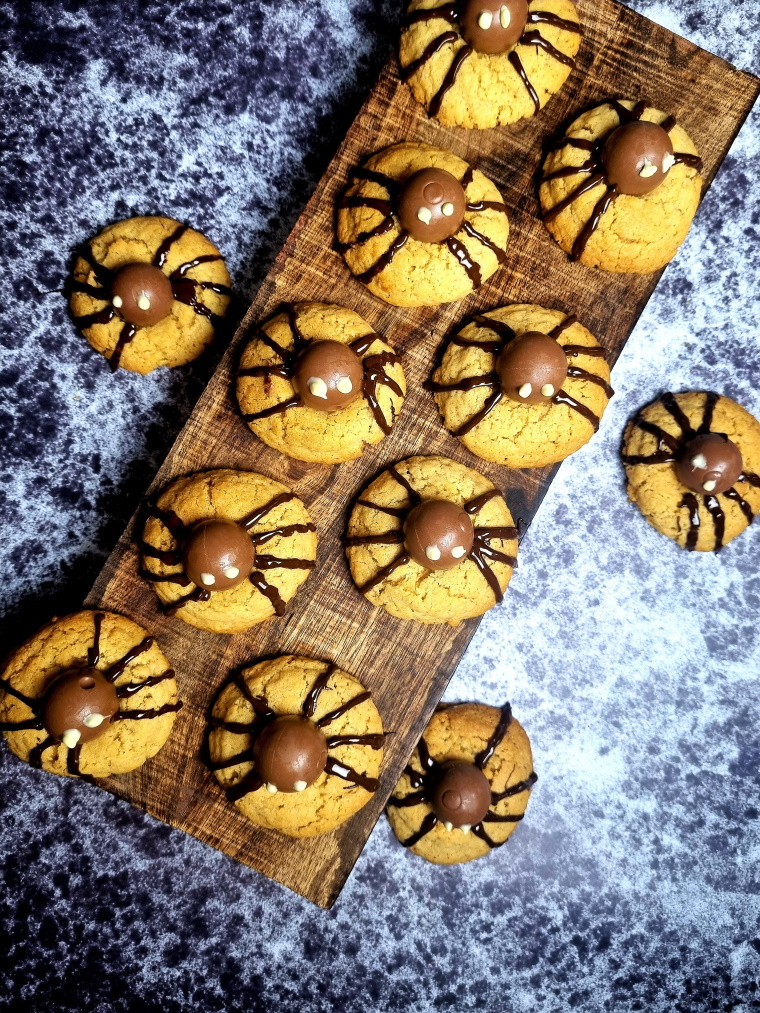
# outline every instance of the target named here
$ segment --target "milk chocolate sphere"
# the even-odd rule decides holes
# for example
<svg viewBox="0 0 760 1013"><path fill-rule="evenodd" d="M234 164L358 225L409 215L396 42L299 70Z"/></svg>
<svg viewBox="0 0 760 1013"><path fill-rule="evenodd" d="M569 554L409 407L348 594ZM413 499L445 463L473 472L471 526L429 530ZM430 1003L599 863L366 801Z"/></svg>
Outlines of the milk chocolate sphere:
<svg viewBox="0 0 760 1013"><path fill-rule="evenodd" d="M51 737L62 742L69 748L99 738L106 730L112 718L119 711L119 701L115 687L107 680L102 672L94 668L85 667L66 671L53 682L46 691L42 705L42 720L45 728Z"/></svg>
<svg viewBox="0 0 760 1013"><path fill-rule="evenodd" d="M185 574L198 587L211 591L227 590L236 587L248 578L253 568L255 551L252 541L242 526L234 522L223 520L209 520L197 524L190 532L183 546L183 561Z"/></svg>
<svg viewBox="0 0 760 1013"><path fill-rule="evenodd" d="M641 120L623 124L614 130L605 142L602 152L602 161L609 184L617 188L620 193L635 196L642 196L652 191L663 182L674 162L674 153L671 140L667 132L659 125Z"/></svg>
<svg viewBox="0 0 760 1013"><path fill-rule="evenodd" d="M363 383L363 368L361 359L350 346L334 340L321 340L310 343L297 361L293 382L303 404L308 407L325 412L337 411L348 406L361 395Z"/></svg>
<svg viewBox="0 0 760 1013"><path fill-rule="evenodd" d="M284 715L277 718L262 731L254 745L254 761L257 772L266 785L270 785L279 792L300 792L316 781L324 769L328 754L326 738L321 730L314 722L296 715Z"/></svg>
<svg viewBox="0 0 760 1013"><path fill-rule="evenodd" d="M445 766L434 788L431 799L431 806L436 816L443 822L458 827L471 827L481 823L491 806L491 792L490 785L483 771L473 764L465 762L454 762Z"/></svg>
<svg viewBox="0 0 760 1013"><path fill-rule="evenodd" d="M126 322L141 327L148 326L158 323L169 315L173 300L173 294L170 280L159 267L146 263L130 263L119 269L114 276L111 289L111 302L120 318Z"/></svg>
<svg viewBox="0 0 760 1013"><path fill-rule="evenodd" d="M512 48L518 42L526 26L528 15L528 0L463 0L459 21L461 33L466 41L475 51L486 54L501 54Z"/></svg>
<svg viewBox="0 0 760 1013"><path fill-rule="evenodd" d="M557 341L546 334L532 331L520 335L505 346L497 362L497 370L505 395L515 402L533 404L548 403L560 391L568 373L567 356Z"/></svg>
<svg viewBox="0 0 760 1013"><path fill-rule="evenodd" d="M450 569L463 561L470 553L474 540L474 529L472 521L464 509L457 504L441 500L430 500L421 503L411 510L404 525L404 546L415 561L429 570L442 571Z"/></svg>
<svg viewBox="0 0 760 1013"><path fill-rule="evenodd" d="M417 171L405 181L398 200L397 213L402 226L412 238L422 242L439 243L455 234L462 225L466 208L466 199L462 184L450 173L440 168L430 168Z"/></svg>
<svg viewBox="0 0 760 1013"><path fill-rule="evenodd" d="M734 486L742 474L744 467L741 453L736 444L722 434L710 433L697 436L686 444L676 464L676 471L680 482L696 493L718 494L723 493Z"/></svg>

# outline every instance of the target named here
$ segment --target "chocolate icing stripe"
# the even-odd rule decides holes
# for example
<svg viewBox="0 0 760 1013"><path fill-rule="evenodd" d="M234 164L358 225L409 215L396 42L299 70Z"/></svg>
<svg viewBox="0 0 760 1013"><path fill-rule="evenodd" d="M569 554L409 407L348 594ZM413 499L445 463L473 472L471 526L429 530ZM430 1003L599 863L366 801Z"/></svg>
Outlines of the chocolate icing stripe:
<svg viewBox="0 0 760 1013"><path fill-rule="evenodd" d="M137 710L119 711L112 719L113 721L124 720L151 720L172 713L178 712L183 706L182 700L175 703L167 703L155 709Z"/></svg>
<svg viewBox="0 0 760 1013"><path fill-rule="evenodd" d="M483 751L477 755L473 763L483 771L493 757L496 751L506 736L512 721L512 709L510 703L506 703L502 706L499 719L496 726Z"/></svg>
<svg viewBox="0 0 760 1013"><path fill-rule="evenodd" d="M254 726L248 723L227 721L213 717L209 719L209 726L212 730L221 729L237 735L250 735Z"/></svg>
<svg viewBox="0 0 760 1013"><path fill-rule="evenodd" d="M454 435L458 437L466 435L479 425L503 399L504 395L502 390L498 389L491 394L486 401L483 407L475 416L457 430Z"/></svg>
<svg viewBox="0 0 760 1013"><path fill-rule="evenodd" d="M593 172L598 168L598 163L594 160L590 159L578 166L567 166L551 172L543 176L541 180L541 184L549 182L556 179L565 178L570 178L575 175Z"/></svg>
<svg viewBox="0 0 760 1013"><path fill-rule="evenodd" d="M674 152L675 164L684 164L688 167L696 169L700 173L702 172L704 167L703 160L697 155L681 152Z"/></svg>
<svg viewBox="0 0 760 1013"><path fill-rule="evenodd" d="M359 588L360 593L366 594L377 586L382 583L400 567L406 565L411 561L411 557L404 551L392 561L377 572L373 578L372 578Z"/></svg>
<svg viewBox="0 0 760 1013"><path fill-rule="evenodd" d="M506 841L498 843L493 840L488 834L481 823L473 827L472 830L473 835L484 841L491 850L497 849L503 846L506 842Z"/></svg>
<svg viewBox="0 0 760 1013"><path fill-rule="evenodd" d="M0 678L0 691L5 692L14 697L34 710L38 702L37 698L28 697L14 687L6 680Z"/></svg>
<svg viewBox="0 0 760 1013"><path fill-rule="evenodd" d="M100 647L102 627L105 617L104 612L97 612L94 616L94 622L93 645L88 649L87 658L87 664L91 667L96 666L100 660Z"/></svg>
<svg viewBox="0 0 760 1013"><path fill-rule="evenodd" d="M474 180L474 169L469 163L461 180L460 179L460 184L465 192ZM493 203L494 204L497 202L480 201L484 206L488 206ZM501 206L506 214L506 209L503 204ZM471 209L469 204L467 209ZM473 210L475 209L473 205Z"/></svg>
<svg viewBox="0 0 760 1013"><path fill-rule="evenodd" d="M396 482L402 486L407 493L411 503L415 504L419 502L421 498L419 494L413 487L407 478L398 471L395 465L389 465L387 471Z"/></svg>
<svg viewBox="0 0 760 1013"><path fill-rule="evenodd" d="M607 353L606 349L599 347L592 347L581 345L564 345L563 350L568 357L577 357L581 355L586 355L599 358L607 359Z"/></svg>
<svg viewBox="0 0 760 1013"><path fill-rule="evenodd" d="M466 204L466 211L474 213L479 213L488 210L494 210L506 214L506 206L503 202L482 200Z"/></svg>
<svg viewBox="0 0 760 1013"><path fill-rule="evenodd" d="M186 526L174 511L159 508L153 500L148 500L145 505L147 514L159 520L169 531L176 538L181 538L184 534L186 530Z"/></svg>
<svg viewBox="0 0 760 1013"><path fill-rule="evenodd" d="M113 683L123 674L128 665L141 655L151 649L154 643L154 637L148 636L124 655L123 658L116 662L105 671L104 676L109 682Z"/></svg>
<svg viewBox="0 0 760 1013"><path fill-rule="evenodd" d="M394 240L386 252L377 260L375 264L366 271L357 276L362 282L367 283L372 280L390 265L394 259L397 252L405 246L408 240L409 236L407 232L401 232Z"/></svg>
<svg viewBox="0 0 760 1013"><path fill-rule="evenodd" d="M750 524L754 521L755 515L751 505L745 500L735 488L730 488L723 493L730 500L737 503L741 509Z"/></svg>
<svg viewBox="0 0 760 1013"><path fill-rule="evenodd" d="M554 404L565 405L575 411L588 421L592 426L595 432L598 431L601 421L599 417L587 407L570 395L563 389L553 396L552 401Z"/></svg>
<svg viewBox="0 0 760 1013"><path fill-rule="evenodd" d="M706 397L703 413L703 419L698 431L699 434L709 433L712 427L715 409L720 398L720 395L714 392L706 392L705 399Z"/></svg>
<svg viewBox="0 0 760 1013"><path fill-rule="evenodd" d="M678 403L674 395L668 392L663 394L661 398L661 402L663 406L673 418L679 427L684 438L689 439L694 433L693 428L688 418Z"/></svg>
<svg viewBox="0 0 760 1013"><path fill-rule="evenodd" d="M431 812L426 815L419 830L408 838L401 842L404 847L409 848L414 846L436 827L439 821L435 813Z"/></svg>
<svg viewBox="0 0 760 1013"><path fill-rule="evenodd" d="M219 328L223 323L225 318L214 312L197 298L196 283L191 279L183 279L172 284L172 292L175 300L192 308L196 315L202 316L210 321L214 327Z"/></svg>
<svg viewBox="0 0 760 1013"><path fill-rule="evenodd" d="M619 191L614 187L606 192L597 202L590 218L574 242L571 257L576 261L581 259L593 235L600 225L603 218L619 195Z"/></svg>
<svg viewBox="0 0 760 1013"><path fill-rule="evenodd" d="M115 316L115 311L113 307L109 305L103 310L90 314L73 318L73 323L81 330L85 330L95 325L105 325L111 322Z"/></svg>
<svg viewBox="0 0 760 1013"><path fill-rule="evenodd" d="M454 85L460 69L463 64L473 51L468 45L465 45L458 50L446 75L438 91L433 97L428 108L428 112L429 116L433 117L437 116L440 111L443 101L450 90Z"/></svg>
<svg viewBox="0 0 760 1013"><path fill-rule="evenodd" d="M555 60L571 68L575 67L575 60L557 48L536 30L525 31L519 41L519 45L531 45L542 49ZM540 101L535 111L540 111Z"/></svg>
<svg viewBox="0 0 760 1013"><path fill-rule="evenodd" d="M516 557L511 556L494 549L489 544L478 543L478 550L484 557L493 562L499 562L508 566L514 569L517 565L517 561Z"/></svg>
<svg viewBox="0 0 760 1013"><path fill-rule="evenodd" d="M364 788L368 792L372 793L376 792L379 785L379 781L359 772L348 766L343 764L329 756L325 765L325 773L334 776L352 783L356 786Z"/></svg>
<svg viewBox="0 0 760 1013"><path fill-rule="evenodd" d="M213 772L223 770L242 763L253 761L253 746L248 748L224 760L214 761L209 760L207 765L209 770Z"/></svg>
<svg viewBox="0 0 760 1013"><path fill-rule="evenodd" d="M579 321L576 315L570 314L559 324L554 327L550 333L550 336L556 340L559 340L563 333ZM586 347L584 346L564 346L563 350L568 354L568 350L577 347Z"/></svg>
<svg viewBox="0 0 760 1013"><path fill-rule="evenodd" d="M83 745L80 741L73 749L68 750L66 761L67 763L67 772L71 775L82 779L90 783L95 783L94 778L81 772L80 765L80 761Z"/></svg>
<svg viewBox="0 0 760 1013"><path fill-rule="evenodd" d="M288 380L291 380L291 371L289 367L284 364L272 364L252 367L242 368L238 370L238 377L267 377L275 375Z"/></svg>
<svg viewBox="0 0 760 1013"><path fill-rule="evenodd" d="M275 497L262 507L257 508L245 517L238 523L247 530L263 519L266 515L279 506L292 501L297 498L293 492L283 492ZM313 525L309 525L309 530L314 530Z"/></svg>
<svg viewBox="0 0 760 1013"><path fill-rule="evenodd" d="M596 152L598 147L598 141L593 141L589 139L566 136L561 139L553 143L549 150L556 151L566 146L574 147L578 150L590 152Z"/></svg>
<svg viewBox="0 0 760 1013"><path fill-rule="evenodd" d="M507 798L515 796L531 790L539 778L533 771L525 780L518 783L507 788L502 792L498 793L492 793L492 805L497 804Z"/></svg>
<svg viewBox="0 0 760 1013"><path fill-rule="evenodd" d="M171 669L164 673L159 675L149 677L140 683L132 683L122 686L117 689L117 696L120 699L130 698L139 692L147 688L150 688L163 682L175 678L175 671Z"/></svg>
<svg viewBox="0 0 760 1013"><path fill-rule="evenodd" d="M370 699L372 694L368 691L365 691L333 710L329 712L316 722L319 728L326 727L349 711Z"/></svg>
<svg viewBox="0 0 760 1013"><path fill-rule="evenodd" d="M490 539L511 540L517 540L520 535L518 528L513 526L503 527L475 528L475 535L485 541Z"/></svg>
<svg viewBox="0 0 760 1013"><path fill-rule="evenodd" d="M430 59L443 49L446 46L457 42L460 37L457 31L446 31L432 40L426 47L420 57L409 64L401 68L401 76L402 80L407 80L428 63Z"/></svg>
<svg viewBox="0 0 760 1013"><path fill-rule="evenodd" d="M335 736L327 740L327 748L331 749L349 745L366 746L377 751L382 748L386 738L385 734L379 734L349 735Z"/></svg>
<svg viewBox="0 0 760 1013"><path fill-rule="evenodd" d="M482 822L485 823L516 823L521 822L524 818L525 813L519 814L509 814L501 815L493 813L488 813L484 818Z"/></svg>
<svg viewBox="0 0 760 1013"><path fill-rule="evenodd" d="M428 746L423 736L420 740L417 747L420 763L425 773L429 773L433 771L436 765L430 754Z"/></svg>
<svg viewBox="0 0 760 1013"><path fill-rule="evenodd" d="M108 360L110 369L112 373L116 371L120 365L122 355L125 348L135 337L138 330L137 326L133 324L125 323L121 331L115 348Z"/></svg>
<svg viewBox="0 0 760 1013"><path fill-rule="evenodd" d="M145 556L157 559L166 565L173 566L179 565L182 560L182 554L180 550L160 550L142 540L139 544L140 553Z"/></svg>
<svg viewBox="0 0 760 1013"><path fill-rule="evenodd" d="M466 392L475 389L488 386L492 387L500 384L498 376L494 373L483 375L475 376L450 384L443 384L432 381L428 385L430 390L436 393L442 393L455 391Z"/></svg>
<svg viewBox="0 0 760 1013"><path fill-rule="evenodd" d="M261 778L254 768L238 783L227 789L225 793L228 801L233 802L240 800L246 795L251 793L259 789L263 786L263 782Z"/></svg>
<svg viewBox="0 0 760 1013"><path fill-rule="evenodd" d="M677 453L680 448L680 441L674 436L655 424L647 421L638 415L634 421L634 425L653 436L658 440L658 446L663 443L672 451Z"/></svg>
<svg viewBox="0 0 760 1013"><path fill-rule="evenodd" d="M664 120L661 125L664 130L668 133L674 128L677 122L676 117L671 115Z"/></svg>
<svg viewBox="0 0 760 1013"><path fill-rule="evenodd" d="M43 741L31 749L28 759L29 764L32 768L41 769L42 765L42 756L45 751L52 746L58 744L56 739L49 735Z"/></svg>
<svg viewBox="0 0 760 1013"><path fill-rule="evenodd" d="M414 792L402 798L392 797L388 800L387 806L395 808L407 808L426 803L428 799L427 792L423 790Z"/></svg>
<svg viewBox="0 0 760 1013"><path fill-rule="evenodd" d="M287 400L256 413L248 413L242 415L245 422L253 422L284 413L290 409L301 405L301 398L297 395Z"/></svg>
<svg viewBox="0 0 760 1013"><path fill-rule="evenodd" d="M297 523L278 528L271 531L251 534L251 540L254 545L260 545L265 543L273 538L280 537L288 537L292 535L312 532L316 532L316 526L312 523L305 524Z"/></svg>
<svg viewBox="0 0 760 1013"><path fill-rule="evenodd" d="M281 345L273 338L260 328L253 340L259 340L268 347L276 354L281 356L283 362L290 363L293 358L293 354L292 350L287 349Z"/></svg>
<svg viewBox="0 0 760 1013"><path fill-rule="evenodd" d="M399 397L403 397L403 391L397 382L386 374L384 366L391 363L400 363L400 357L394 353L385 352L363 358L362 365L364 373L362 387L363 395L369 406L376 423L387 436L391 432L392 426L386 419L377 397L377 388L380 383L389 387L391 391Z"/></svg>
<svg viewBox="0 0 760 1013"><path fill-rule="evenodd" d="M679 508L686 508L689 512L690 529L687 536L686 548L690 551L695 550L699 535L701 523L699 509L699 503L696 495L689 493L685 494Z"/></svg>
<svg viewBox="0 0 760 1013"><path fill-rule="evenodd" d="M507 257L506 252L499 247L487 237L473 227L468 221L464 220L461 227L468 235L494 253L499 264L505 264Z"/></svg>
<svg viewBox="0 0 760 1013"><path fill-rule="evenodd" d="M318 677L307 695L302 708L302 716L306 718L311 719L315 713L322 691L326 688L327 684L338 667L334 664L330 664Z"/></svg>
<svg viewBox="0 0 760 1013"><path fill-rule="evenodd" d="M760 488L760 476L748 472L744 472L740 477L738 481L742 481L747 483L756 488Z"/></svg>
<svg viewBox="0 0 760 1013"><path fill-rule="evenodd" d="M663 464L675 462L676 458L670 451L662 450L654 454L650 455L629 455L623 454L622 459L624 464L629 466L648 465Z"/></svg>
<svg viewBox="0 0 760 1013"><path fill-rule="evenodd" d="M474 516L478 514L486 504L492 500L501 496L500 491L494 488L482 494L465 504L464 509L470 516Z"/></svg>
<svg viewBox="0 0 760 1013"><path fill-rule="evenodd" d="M504 596L499 582L496 576L487 562L483 557L482 550L476 543L473 547L470 554L470 558L476 565L485 578L494 595L497 604L502 602Z"/></svg>
<svg viewBox="0 0 760 1013"><path fill-rule="evenodd" d="M553 27L578 34L582 32L579 24L570 20L562 18L552 12L538 11L531 11L528 16L528 24L538 24L543 23Z"/></svg>
<svg viewBox="0 0 760 1013"><path fill-rule="evenodd" d="M43 724L41 718L37 717L33 717L19 722L0 722L0 731L5 732L12 731L37 730L43 730Z"/></svg>
<svg viewBox="0 0 760 1013"><path fill-rule="evenodd" d="M436 19L443 19L453 24L457 22L458 18L458 3L454 2L437 7L418 10L411 13L406 16L404 27L405 29L414 24L421 23Z"/></svg>
<svg viewBox="0 0 760 1013"><path fill-rule="evenodd" d="M343 209L366 207L379 212L386 216L390 216L393 211L392 203L388 200L383 198L374 198L361 195L343 196L338 203L338 208Z"/></svg>
<svg viewBox="0 0 760 1013"><path fill-rule="evenodd" d="M214 262L222 260L221 254L205 254L184 263L174 270L170 276L171 281L184 278L187 272L202 264ZM232 294L230 290L224 286L218 286L225 289L225 293L219 294ZM204 287L209 287L216 283L203 283Z"/></svg>
<svg viewBox="0 0 760 1013"><path fill-rule="evenodd" d="M389 194L396 192L400 187L399 181L384 173L364 167L358 167L351 170L351 174L354 179L359 179L375 183L383 187L388 190Z"/></svg>
<svg viewBox="0 0 760 1013"><path fill-rule="evenodd" d="M508 60L520 78L534 105L534 109L536 113L540 112L541 106L539 97L528 77L521 60L516 50L512 50L508 55Z"/></svg>
<svg viewBox="0 0 760 1013"><path fill-rule="evenodd" d="M357 355L361 356L365 355L376 341L383 341L382 336L372 331L371 333L358 338L351 342L350 346ZM399 361L401 357L397 357Z"/></svg>
<svg viewBox="0 0 760 1013"><path fill-rule="evenodd" d="M231 288L225 285L208 281L195 281L196 286L204 290L208 290L212 291L216 294L225 296L229 298L233 298L233 292Z"/></svg>
<svg viewBox="0 0 760 1013"><path fill-rule="evenodd" d="M249 579L253 586L270 601L277 616L282 616L287 609L287 604L282 598L277 588L269 584L261 573L255 571L250 575Z"/></svg>
<svg viewBox="0 0 760 1013"><path fill-rule="evenodd" d="M286 311L290 328L293 336L293 355L297 357L306 346L308 341L303 334L300 327L297 306L291 303L286 305Z"/></svg>
<svg viewBox="0 0 760 1013"><path fill-rule="evenodd" d="M164 575L156 574L146 568L141 568L139 572L140 577L154 583L173 583L180 587L188 587L192 582L180 571L174 574L166 574Z"/></svg>
<svg viewBox="0 0 760 1013"><path fill-rule="evenodd" d="M76 252L78 256L85 260L94 274L97 281L103 288L109 289L112 283L114 272L101 263L96 259L93 251L89 243L86 243L77 248Z"/></svg>
<svg viewBox="0 0 760 1013"><path fill-rule="evenodd" d="M268 718L274 715L266 700L260 697L254 696L248 686L242 673L238 671L231 681L245 699L251 706L256 716L260 718Z"/></svg>
<svg viewBox="0 0 760 1013"><path fill-rule="evenodd" d="M334 247L337 252L344 253L353 248L363 244L372 239L386 234L394 228L395 224L395 218L391 215L387 215L377 226L361 233L351 243L343 243L335 242Z"/></svg>
<svg viewBox="0 0 760 1013"><path fill-rule="evenodd" d="M404 518L409 508L396 508L381 506L366 500L361 499L357 501L357 506L363 506L386 514L398 518Z"/></svg>
<svg viewBox="0 0 760 1013"><path fill-rule="evenodd" d="M616 392L605 379L595 374L576 366L569 366L567 375L571 378L593 383L599 386L604 392L607 398L612 398Z"/></svg>
<svg viewBox="0 0 760 1013"><path fill-rule="evenodd" d="M453 235L443 241L450 251L459 262L464 269L474 289L480 288L482 282L481 272L478 263L473 260L465 245L458 240Z"/></svg>
<svg viewBox="0 0 760 1013"><path fill-rule="evenodd" d="M154 266L160 268L164 267L172 246L188 231L189 226L185 224L180 224L170 236L162 242L155 254L153 262Z"/></svg>
<svg viewBox="0 0 760 1013"><path fill-rule="evenodd" d="M256 554L255 564L260 570L277 569L314 569L316 565L315 560L310 560L295 558L283 558L262 554Z"/></svg>
<svg viewBox="0 0 760 1013"><path fill-rule="evenodd" d="M554 220L577 200L600 184L604 185L604 177L602 173L598 172L578 187L569 195L544 213L544 222L550 222Z"/></svg>
<svg viewBox="0 0 760 1013"><path fill-rule="evenodd" d="M717 497L708 494L704 499L705 506L712 518L714 527L715 537L715 551L719 551L723 546L725 535L725 514Z"/></svg>
<svg viewBox="0 0 760 1013"><path fill-rule="evenodd" d="M347 537L344 541L345 548L357 547L369 545L389 545L402 543L403 539L401 531L393 531L387 533L376 535Z"/></svg>
<svg viewBox="0 0 760 1013"><path fill-rule="evenodd" d="M211 592L203 588L196 588L194 591L187 595L170 604L164 604L162 608L165 614L170 617L175 615L177 611L184 607L191 602L202 603L208 602L211 597Z"/></svg>

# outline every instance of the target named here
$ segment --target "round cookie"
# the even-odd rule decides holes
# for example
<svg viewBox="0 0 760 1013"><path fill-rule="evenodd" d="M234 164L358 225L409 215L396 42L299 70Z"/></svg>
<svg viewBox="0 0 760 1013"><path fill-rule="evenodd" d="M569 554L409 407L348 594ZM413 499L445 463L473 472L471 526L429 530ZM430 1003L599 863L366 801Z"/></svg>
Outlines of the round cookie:
<svg viewBox="0 0 760 1013"><path fill-rule="evenodd" d="M303 503L286 486L257 473L221 469L187 476L171 483L156 500L149 503L140 547L142 555L142 576L151 581L167 615L177 615L191 626L217 633L238 633L285 611L287 604L315 566L317 540L316 529ZM196 536L205 534L199 527L209 521L222 521L246 532L254 546L253 567L229 556L235 546L204 538L198 547ZM207 565L195 566L189 549L198 548ZM187 571L201 579L196 585ZM224 579L225 569L231 579Z"/></svg>
<svg viewBox="0 0 760 1013"><path fill-rule="evenodd" d="M478 316L445 345L440 366L435 370L431 384L444 424L472 452L483 459L515 468L541 467L562 461L587 443L596 431L613 391L609 385L610 373L603 350L588 330L571 316L535 305L516 304ZM505 359L517 338L534 331L555 340L561 367L567 370L565 378L551 376L554 385L551 392L534 379L530 393L522 384L540 374L541 361L517 363L513 374L519 378L511 386L505 386Z"/></svg>
<svg viewBox="0 0 760 1013"><path fill-rule="evenodd" d="M378 786L377 778L382 764L384 738L382 720L371 697L358 680L333 665L303 657L285 656L260 662L238 674L221 692L213 708L208 737L210 767L231 802L253 823L299 839L325 833L340 825L367 803ZM299 765L298 749L275 751L267 741L273 725L280 724L285 715L291 723L308 723L309 739L326 737L326 760L312 769L309 783L288 781L288 771ZM279 787L264 779L273 773L285 779ZM300 751L309 751L309 741Z"/></svg>
<svg viewBox="0 0 760 1013"><path fill-rule="evenodd" d="M367 600L399 618L415 620L420 623L458 625L462 620L480 616L502 600L516 564L518 532L503 497L484 476L446 457L413 457L383 471L362 493L351 513L345 545L352 577ZM426 566L414 559L417 528L409 527L417 506L428 501L441 501L463 508L470 520L472 541L469 552L466 544L459 544L446 570ZM423 539L422 545L429 547L431 561L445 560L446 546L433 537Z"/></svg>
<svg viewBox="0 0 760 1013"><path fill-rule="evenodd" d="M331 464L357 459L367 447L378 443L390 432L404 400L406 385L400 358L357 313L343 307L317 303L292 304L262 327L246 347L241 358L237 382L237 398L243 417L253 432L268 445L297 460ZM328 347L327 342L335 342L352 351L345 366L335 367L334 358L319 356ZM358 382L344 375L350 371L353 357L360 375ZM330 410L332 401L343 401L354 396L345 406ZM338 379L328 390L322 374L329 380ZM347 393L342 396L336 384L347 386ZM303 389L295 389L303 372ZM306 402L313 387L318 395Z"/></svg>
<svg viewBox="0 0 760 1013"><path fill-rule="evenodd" d="M652 526L684 548L704 552L717 551L746 529L760 510L760 422L730 398L712 393L689 392L675 395L667 393L643 408L627 426L623 442L623 459L628 481L628 495ZM704 445L706 434L719 434L717 453ZM726 481L720 482L722 468L710 470L717 463L730 465ZM740 455L735 466L733 458Z"/></svg>
<svg viewBox="0 0 760 1013"><path fill-rule="evenodd" d="M504 261L510 225L500 192L490 180L451 152L425 144L402 142L371 156L362 167L353 171L353 179L338 206L337 245L351 271L378 297L393 305L410 307L441 304L464 298L490 278ZM441 241L424 241L402 228L399 217L402 198L406 207L417 173L435 168L446 174L447 186L432 184L430 204L422 204L411 220L418 235L424 235L426 224L435 229L439 217L432 212L440 204L458 226L456 232ZM454 201L446 198L464 190L461 222Z"/></svg>
<svg viewBox="0 0 760 1013"><path fill-rule="evenodd" d="M649 273L663 268L673 258L686 237L699 204L702 190L702 162L687 132L670 116L641 102L611 100L579 116L568 129L564 139L546 157L539 193L545 224L559 245L575 260L590 266L617 273ZM653 149L644 129L628 137L622 154L625 172L619 175L621 148L615 150L619 127L629 132L633 123L659 125L664 162L651 161ZM643 186L625 186L631 177L657 184L648 193L633 193Z"/></svg>
<svg viewBox="0 0 760 1013"><path fill-rule="evenodd" d="M435 713L388 803L386 812L394 834L404 846L432 863L446 865L468 862L486 855L506 842L524 816L532 789L537 780L528 736L512 715L509 703L501 709L480 704L441 706ZM483 782L485 798L481 798L479 782Z"/></svg>
<svg viewBox="0 0 760 1013"><path fill-rule="evenodd" d="M170 733L180 706L174 674L161 650L141 626L122 616L106 612L84 611L51 621L7 657L0 672L0 726L11 750L30 765L54 773L92 779L133 771L160 750ZM92 685L96 682L117 698L104 715L88 704L89 693L98 694L98 708L104 708L104 693ZM63 683L70 683L63 702L57 692ZM70 686L78 681L83 687Z"/></svg>
<svg viewBox="0 0 760 1013"><path fill-rule="evenodd" d="M229 275L217 247L204 235L172 219L161 217L139 217L112 224L79 250L67 285L73 321L93 348L107 358L112 372L121 367L144 375L161 366L176 367L196 359L213 340L228 311L232 295Z"/></svg>
<svg viewBox="0 0 760 1013"><path fill-rule="evenodd" d="M496 4L488 0L460 0L454 3L443 3L439 0L411 0L401 37L399 55L402 78L407 80L416 99L443 124L473 128L492 128L535 115L563 85L573 68L581 40L577 11L572 0L534 0L529 4L512 1ZM508 12L506 32L501 17L504 7Z"/></svg>

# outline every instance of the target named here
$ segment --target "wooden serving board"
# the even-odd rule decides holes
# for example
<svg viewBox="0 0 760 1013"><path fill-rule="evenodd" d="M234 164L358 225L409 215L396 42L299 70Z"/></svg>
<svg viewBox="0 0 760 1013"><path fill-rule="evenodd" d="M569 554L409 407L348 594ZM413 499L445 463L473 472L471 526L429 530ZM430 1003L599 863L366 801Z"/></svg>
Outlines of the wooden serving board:
<svg viewBox="0 0 760 1013"><path fill-rule="evenodd" d="M353 586L340 542L352 497L387 464L415 454L445 454L486 474L504 492L515 518L529 523L546 492L555 470L511 471L473 458L441 425L433 398L422 389L441 339L473 315L513 302L535 302L576 315L617 358L660 276L618 276L571 264L547 233L538 215L536 180L546 142L581 111L610 97L643 98L677 116L696 142L710 183L760 90L760 82L611 0L578 0L584 36L577 66L564 89L537 118L512 127L480 132L443 127L427 117L400 79L395 58L388 63L276 260L229 348L150 488L159 489L181 474L222 467L260 471L290 486L306 502L319 531L318 567L282 617L233 637L196 631L177 618L164 618L151 587L139 577L134 516L91 591L86 604L125 613L154 632L177 671L184 706L170 740L156 758L134 773L103 781L103 788L241 861L326 908L335 901L478 624L472 620L455 629L402 622L371 606ZM231 672L263 656L297 653L332 661L360 678L372 690L389 735L380 790L360 813L334 832L303 842L253 827L227 800L199 758L209 704ZM483 170L499 186L509 208L512 228L507 263L484 287L460 303L437 308L399 309L381 303L350 275L340 255L332 251L335 204L352 168L373 152L404 138L446 147ZM251 434L235 408L233 372L241 344L283 301L330 301L356 309L403 354L410 394L391 436L356 462L332 467L295 462L268 448Z"/></svg>

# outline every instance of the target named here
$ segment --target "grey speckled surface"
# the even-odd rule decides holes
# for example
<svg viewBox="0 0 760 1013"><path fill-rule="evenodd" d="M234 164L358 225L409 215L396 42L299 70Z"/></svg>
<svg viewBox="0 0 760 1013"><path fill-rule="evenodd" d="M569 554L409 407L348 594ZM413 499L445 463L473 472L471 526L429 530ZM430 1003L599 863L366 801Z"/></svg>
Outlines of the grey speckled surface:
<svg viewBox="0 0 760 1013"><path fill-rule="evenodd" d="M97 789L30 771L0 748L0 845L4 882L0 905L2 1008L47 1011L402 1011L731 1010L760 1009L760 914L758 538L754 529L718 557L688 557L650 530L625 500L616 452L625 417L665 386L722 389L760 416L760 285L758 230L760 135L756 114L740 135L677 262L670 267L615 372L616 397L598 439L562 469L523 547L522 566L504 605L486 618L447 694L448 699L510 700L533 738L540 781L526 820L507 849L473 866L438 871L402 851L381 821L334 911L324 913L181 833L171 831ZM243 0L79 3L0 2L0 116L10 141L0 173L2 349L2 594L7 640L29 630L44 613L77 605L209 374L211 359L172 374L112 377L69 326L59 293L69 249L109 220L138 212L169 212L208 231L226 254L239 292L253 292L392 46L400 5L393 0ZM637 0L631 6L749 70L760 71L760 3L683 0L678 4Z"/></svg>

